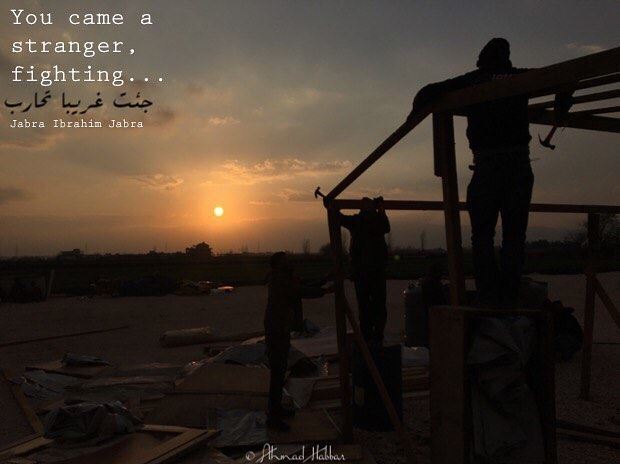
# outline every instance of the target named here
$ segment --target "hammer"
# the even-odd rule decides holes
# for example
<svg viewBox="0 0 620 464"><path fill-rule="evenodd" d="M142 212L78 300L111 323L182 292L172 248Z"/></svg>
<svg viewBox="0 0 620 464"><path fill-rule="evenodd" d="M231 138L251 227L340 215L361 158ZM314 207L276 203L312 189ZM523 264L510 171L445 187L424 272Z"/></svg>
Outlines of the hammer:
<svg viewBox="0 0 620 464"><path fill-rule="evenodd" d="M559 126L553 126L544 140L538 134L539 141L542 146L554 150L556 146L555 145L550 143L553 136L558 127Z"/></svg>
<svg viewBox="0 0 620 464"><path fill-rule="evenodd" d="M326 197L320 190L320 186L315 189L314 194L315 199L317 199L319 196L323 198L327 198Z"/></svg>
<svg viewBox="0 0 620 464"><path fill-rule="evenodd" d="M554 111L560 120L564 116L568 113L573 103L572 94L574 92L563 92L556 95L554 106ZM558 127L556 124L551 129L548 134L544 140L541 139L540 135L538 136L540 144L544 147L549 148L552 150L555 149L555 145L550 143L553 136Z"/></svg>

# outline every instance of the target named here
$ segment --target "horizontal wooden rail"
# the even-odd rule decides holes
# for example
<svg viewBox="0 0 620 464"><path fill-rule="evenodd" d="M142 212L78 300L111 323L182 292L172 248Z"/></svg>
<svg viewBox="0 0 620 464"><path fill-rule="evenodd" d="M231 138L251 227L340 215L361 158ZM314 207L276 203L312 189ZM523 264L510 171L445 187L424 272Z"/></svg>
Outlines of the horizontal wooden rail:
<svg viewBox="0 0 620 464"><path fill-rule="evenodd" d="M578 96L572 98L572 103L575 104L590 103L588 102L600 101L608 99L612 99L620 97L620 89L614 89L606 91L599 92ZM554 106L555 102L553 99L548 101L542 102L529 105L528 109L533 110L549 108Z"/></svg>
<svg viewBox="0 0 620 464"><path fill-rule="evenodd" d="M592 109L576 111L569 113L572 115L590 115L603 114L620 112L620 106L611 106L607 107L597 108Z"/></svg>
<svg viewBox="0 0 620 464"><path fill-rule="evenodd" d="M614 73L603 76L581 80L575 84L570 84L563 86L558 87L557 92L570 91L574 91L582 89L591 88L610 84L620 82L620 73Z"/></svg>
<svg viewBox="0 0 620 464"><path fill-rule="evenodd" d="M557 115L555 111L547 110L533 110L529 112L529 123L555 126L615 133L620 133L620 118L598 116L587 114L576 114L571 113L562 115Z"/></svg>
<svg viewBox="0 0 620 464"><path fill-rule="evenodd" d="M530 212L539 213L571 213L616 214L620 214L620 205L584 205L562 204L546 204L534 203L530 205ZM444 206L442 201L420 201L398 200L385 200L384 205L387 210L435 211L444 211ZM331 202L330 206L335 209L343 210L348 209L360 209L363 200L355 199L336 199ZM465 202L459 202L459 209L462 211L467 211L467 206Z"/></svg>
<svg viewBox="0 0 620 464"><path fill-rule="evenodd" d="M536 69L504 79L481 84L448 93L434 103L432 111L451 111L475 104L520 95L527 95L531 97L556 93L559 87L574 85L583 80L620 72L620 46L612 49L545 67Z"/></svg>

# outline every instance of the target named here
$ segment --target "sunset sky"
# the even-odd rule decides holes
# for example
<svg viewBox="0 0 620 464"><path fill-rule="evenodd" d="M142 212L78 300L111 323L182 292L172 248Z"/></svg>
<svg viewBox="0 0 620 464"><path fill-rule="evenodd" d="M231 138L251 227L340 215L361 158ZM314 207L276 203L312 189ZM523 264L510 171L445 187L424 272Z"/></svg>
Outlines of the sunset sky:
<svg viewBox="0 0 620 464"><path fill-rule="evenodd" d="M479 49L492 37L505 36L511 43L513 64L524 67L538 67L618 46L619 2L526 1L513 2L255 1L156 0L144 1L4 1L0 38L1 100L25 98L42 87L9 83L14 64L45 66L53 65L123 69L127 76L150 77L151 83L133 83L120 90L108 84L59 84L48 88L56 95L64 91L92 99L98 90L110 100L124 90L155 101L147 115L105 106L90 115L96 119L123 118L144 120L145 129L9 129L13 117L3 105L0 109L0 255L26 254L49 255L65 249L88 247L89 252L177 251L204 240L221 252L246 246L251 250L300 249L302 240L308 237L314 250L327 241L325 210L311 194L318 185L327 193L346 173L404 121L416 92L423 84L473 70ZM543 150L534 139L531 146L535 177L534 202L620 204L618 135L567 129L556 136L556 151ZM393 199L440 199L441 181L433 176L430 121L424 122L342 196L380 195ZM10 54L12 41L27 40L122 40L137 53L89 59L77 56ZM392 215L394 244L418 244L420 232L426 231L428 246L443 246L443 215L436 213L400 213ZM559 238L585 218L571 215L532 215L529 238ZM127 19L124 26L72 27L67 20L69 12L122 12ZM464 135L464 119L456 122L461 199L469 182L471 157ZM53 12L54 26L12 26L10 8ZM65 116L54 106L25 116L46 121ZM141 12L152 12L155 26L140 26L136 19ZM533 137L547 133L548 127L530 126ZM216 205L225 208L222 218L212 214ZM465 243L469 243L467 219L463 215Z"/></svg>

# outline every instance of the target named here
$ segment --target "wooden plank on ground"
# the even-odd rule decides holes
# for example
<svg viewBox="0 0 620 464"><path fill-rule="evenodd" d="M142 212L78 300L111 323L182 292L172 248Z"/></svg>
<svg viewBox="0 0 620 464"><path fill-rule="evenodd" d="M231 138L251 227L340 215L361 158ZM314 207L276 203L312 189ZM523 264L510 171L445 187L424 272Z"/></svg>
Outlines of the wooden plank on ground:
<svg viewBox="0 0 620 464"><path fill-rule="evenodd" d="M46 372L59 374L88 379L98 375L105 370L111 367L106 365L65 366L61 360L56 360L54 361L28 366L24 369L29 370L42 370Z"/></svg>
<svg viewBox="0 0 620 464"><path fill-rule="evenodd" d="M35 434L9 445L0 451L0 462L2 462L13 457L25 455L48 445L54 441L46 439L39 434Z"/></svg>
<svg viewBox="0 0 620 464"><path fill-rule="evenodd" d="M23 393L20 385L13 384L10 380L13 376L12 372L6 369L2 369L2 374L10 389L12 394L30 425L35 433L43 433L43 425Z"/></svg>
<svg viewBox="0 0 620 464"><path fill-rule="evenodd" d="M13 341L6 342L0 343L0 348L19 345L52 340L74 337L88 335L103 333L120 330L127 329L131 327L128 325L123 325L109 328L86 331L56 335L23 340Z"/></svg>
<svg viewBox="0 0 620 464"><path fill-rule="evenodd" d="M184 454L190 452L218 435L218 431L214 430L188 429L190 428L153 425L145 425L144 428L128 436L124 439L108 447L95 451L91 454L77 456L64 460L63 464L82 464L86 461L90 464L167 464L176 460ZM54 442L37 435L27 442L18 444L0 452L0 461L19 457L27 460L29 455L44 449Z"/></svg>

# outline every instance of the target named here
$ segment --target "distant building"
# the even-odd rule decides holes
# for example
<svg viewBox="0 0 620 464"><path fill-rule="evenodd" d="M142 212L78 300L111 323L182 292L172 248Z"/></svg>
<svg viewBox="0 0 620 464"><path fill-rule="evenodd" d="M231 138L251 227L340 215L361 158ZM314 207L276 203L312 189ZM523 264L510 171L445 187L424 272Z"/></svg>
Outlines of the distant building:
<svg viewBox="0 0 620 464"><path fill-rule="evenodd" d="M82 250L77 248L69 251L62 251L56 256L60 259L78 259L82 258L85 254L81 251Z"/></svg>

